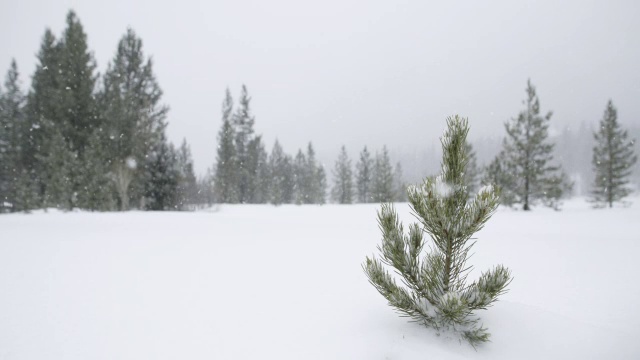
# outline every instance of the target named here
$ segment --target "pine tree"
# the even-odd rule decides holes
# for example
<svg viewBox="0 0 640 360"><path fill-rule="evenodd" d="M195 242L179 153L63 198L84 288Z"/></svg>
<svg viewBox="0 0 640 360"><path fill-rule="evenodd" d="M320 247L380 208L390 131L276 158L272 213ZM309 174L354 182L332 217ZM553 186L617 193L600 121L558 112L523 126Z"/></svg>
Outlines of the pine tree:
<svg viewBox="0 0 640 360"><path fill-rule="evenodd" d="M24 102L25 98L20 88L19 72L15 60L12 60L10 68L5 79L5 92L0 91L0 212L11 211L16 211L16 204L19 200L17 190L21 186L19 183L23 169L22 158L21 160L23 139L22 132L25 120L24 115Z"/></svg>
<svg viewBox="0 0 640 360"><path fill-rule="evenodd" d="M237 175L235 181L237 185L237 194L239 203L245 203L250 201L250 196L253 191L252 187L254 183L253 170L251 164L253 163L249 149L250 143L254 137L254 132L253 127L255 120L250 111L250 103L251 99L248 94L247 88L243 84L239 102L239 106L233 117L232 122L235 134L236 162Z"/></svg>
<svg viewBox="0 0 640 360"><path fill-rule="evenodd" d="M149 180L145 182L145 196L146 208L150 210L178 210L178 186L180 174L178 168L176 152L172 144L168 143L164 135L162 135L161 140L155 146L145 165L146 177Z"/></svg>
<svg viewBox="0 0 640 360"><path fill-rule="evenodd" d="M155 78L151 59L145 59L142 49L142 41L131 28L126 33L119 42L115 56L108 66L103 79L103 88L99 96L99 102L104 132L109 139L106 143L106 154L110 168L111 178L119 196L120 210L128 210L130 200L139 201L144 195L147 179L142 168L154 148L157 148L164 134L168 107L161 104L162 91Z"/></svg>
<svg viewBox="0 0 640 360"><path fill-rule="evenodd" d="M395 310L417 322L440 331L455 331L473 346L489 340L490 335L473 312L490 307L505 290L511 279L510 271L501 264L481 274L478 280L470 284L465 283L472 266L466 265L474 242L469 242L474 234L481 229L498 207L498 192L492 186L484 187L471 201L464 182L465 167L468 161L465 142L468 131L468 120L456 117L446 119L448 127L442 139L443 155L441 174L435 178L427 178L422 185L410 187L409 200L414 214L420 221L410 225L407 235L392 204L383 204L378 214L378 222L382 232L381 259L367 257L363 268L370 282ZM406 287L399 285L382 263L394 268ZM424 233L428 233L432 241L423 257L425 244Z"/></svg>
<svg viewBox="0 0 640 360"><path fill-rule="evenodd" d="M236 203L238 199L236 180L237 178L237 160L235 142L235 132L231 120L231 116L233 109L233 101L228 87L226 91L226 96L222 106L222 126L218 134L218 141L214 187L214 192L218 203Z"/></svg>
<svg viewBox="0 0 640 360"><path fill-rule="evenodd" d="M395 197L394 184L394 179L390 160L386 146L384 146L381 154L376 154L373 170L372 193L373 202L389 202L393 201Z"/></svg>
<svg viewBox="0 0 640 360"><path fill-rule="evenodd" d="M634 140L629 140L628 131L622 129L617 120L617 111L610 99L609 101L598 131L593 134L597 144L593 149L593 165L595 173L594 188L592 192L592 200L597 208L607 205L611 208L614 202L620 201L632 192L628 185L630 176L632 172L632 166L637 162L637 157L634 153Z"/></svg>
<svg viewBox="0 0 640 360"><path fill-rule="evenodd" d="M356 178L357 198L357 202L362 203L367 203L372 202L372 183L373 161L371 158L366 146L365 146L360 155L359 161L356 166Z"/></svg>
<svg viewBox="0 0 640 360"><path fill-rule="evenodd" d="M540 105L534 86L528 81L526 90L527 94L526 107L518 116L505 124L507 135L504 141L504 149L507 165L513 173L515 188L507 189L513 193L517 202L522 204L524 210L529 210L540 199L545 205L556 208L562 195L570 191L572 186L558 165L551 165L553 158L552 154L554 145L548 141L548 133L549 123L552 113L548 113L544 116L540 116Z"/></svg>
<svg viewBox="0 0 640 360"><path fill-rule="evenodd" d="M341 148L340 154L335 164L333 172L334 184L332 191L332 197L333 201L342 204L351 204L353 200L353 180L351 162L346 151L344 144Z"/></svg>

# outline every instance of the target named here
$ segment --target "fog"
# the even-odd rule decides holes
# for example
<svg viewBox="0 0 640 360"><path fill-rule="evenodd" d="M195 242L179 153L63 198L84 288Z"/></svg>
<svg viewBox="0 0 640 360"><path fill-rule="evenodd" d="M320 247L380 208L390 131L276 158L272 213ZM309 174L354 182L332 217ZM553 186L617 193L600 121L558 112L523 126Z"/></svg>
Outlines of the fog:
<svg viewBox="0 0 640 360"><path fill-rule="evenodd" d="M191 145L197 173L202 174L215 162L216 136L221 123L220 106L227 86L237 99L242 83L248 86L258 133L262 133L269 151L276 136L290 154L312 141L320 158L330 166L341 145L345 144L353 158L365 144L374 149L386 144L397 157L428 153L437 148L445 117L457 113L470 118L472 140L503 137L503 123L520 110L528 77L536 87L543 112L553 110L552 134L584 125L594 126L601 117L608 99L613 99L623 126L640 126L640 21L640 3L636 1L503 1L483 2L375 1L331 0L307 2L297 0L180 2L148 1L79 1L21 0L1 2L0 16L0 70L4 74L12 58L16 58L26 91L45 27L60 35L68 9L75 9L84 27L101 73L105 69L127 27L132 27L144 41L144 54L153 56L156 75L164 92L164 102L170 106L168 136L175 144L186 138Z"/></svg>

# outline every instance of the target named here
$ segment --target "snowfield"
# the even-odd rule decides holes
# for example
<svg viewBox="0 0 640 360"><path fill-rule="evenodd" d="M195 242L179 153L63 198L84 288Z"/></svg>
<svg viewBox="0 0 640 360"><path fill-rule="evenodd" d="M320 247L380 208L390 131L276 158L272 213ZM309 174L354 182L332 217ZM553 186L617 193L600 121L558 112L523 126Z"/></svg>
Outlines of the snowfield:
<svg viewBox="0 0 640 360"><path fill-rule="evenodd" d="M376 253L381 237L375 220L377 205L274 206L226 206L195 213L130 212L126 213L48 213L0 215L0 359L83 359L495 359L640 359L640 198L634 198L632 207L594 210L582 200L568 201L561 212L540 208L528 213L501 208L477 237L471 279L495 264L504 263L515 275L508 292L491 309L479 313L493 340L475 350L448 333L437 337L434 331L399 318L369 283L360 266L366 255ZM395 204L406 224L413 219L406 204Z"/></svg>

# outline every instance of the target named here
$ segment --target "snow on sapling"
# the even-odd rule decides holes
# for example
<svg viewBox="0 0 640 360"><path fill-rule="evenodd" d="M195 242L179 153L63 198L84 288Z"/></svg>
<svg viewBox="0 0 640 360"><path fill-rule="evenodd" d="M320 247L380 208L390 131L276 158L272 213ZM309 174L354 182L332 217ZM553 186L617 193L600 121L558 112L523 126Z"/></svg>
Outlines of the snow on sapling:
<svg viewBox="0 0 640 360"><path fill-rule="evenodd" d="M465 339L473 346L488 340L490 335L480 323L474 311L489 308L506 289L512 278L509 270L501 265L482 273L479 279L469 285L465 280L472 267L466 264L474 241L470 242L472 235L481 229L497 208L499 201L498 191L492 186L485 186L471 199L465 185L464 174L468 159L465 140L469 129L467 120L456 115L447 119L448 128L442 138L443 154L441 174L434 178L427 178L422 185L409 187L408 194L410 206L419 223L411 224L406 234L392 204L382 204L377 218L382 234L382 244L378 248L381 254L381 259L367 257L363 268L370 282L395 310L401 314L438 331L450 331ZM394 268L404 286L398 284L395 279L384 267L383 263ZM424 252L425 232L430 236L432 241Z"/></svg>

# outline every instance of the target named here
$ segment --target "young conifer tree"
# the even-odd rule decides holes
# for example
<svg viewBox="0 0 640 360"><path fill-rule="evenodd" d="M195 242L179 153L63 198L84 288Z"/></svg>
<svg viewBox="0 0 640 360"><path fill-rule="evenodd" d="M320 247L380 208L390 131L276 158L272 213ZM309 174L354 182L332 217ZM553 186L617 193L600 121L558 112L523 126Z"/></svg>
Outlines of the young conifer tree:
<svg viewBox="0 0 640 360"><path fill-rule="evenodd" d="M448 128L441 140L443 149L442 173L434 178L427 178L422 185L409 187L409 202L414 214L420 221L409 226L408 235L405 231L392 204L383 204L378 214L378 222L382 232L381 259L367 257L363 268L370 282L399 314L439 331L453 331L474 346L488 340L490 335L481 325L474 311L488 308L504 292L511 279L511 272L501 265L482 273L479 279L470 284L465 281L472 266L466 264L474 242L469 241L474 234L481 229L497 208L499 200L498 190L491 186L485 186L470 200L464 177L468 159L465 142L468 131L467 119L456 116L447 119ZM384 267L383 263L394 268L405 286L398 285L395 279ZM427 252L423 254L426 241L422 235L426 232L432 240Z"/></svg>
<svg viewBox="0 0 640 360"><path fill-rule="evenodd" d="M617 119L617 111L610 99L600 124L600 130L593 134L597 143L593 150L593 164L596 176L592 193L592 199L595 207L601 207L605 205L612 207L614 202L620 201L631 192L628 186L631 169L637 160L633 150L634 146L634 140L628 140L628 131L621 129Z"/></svg>

